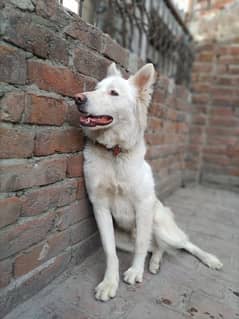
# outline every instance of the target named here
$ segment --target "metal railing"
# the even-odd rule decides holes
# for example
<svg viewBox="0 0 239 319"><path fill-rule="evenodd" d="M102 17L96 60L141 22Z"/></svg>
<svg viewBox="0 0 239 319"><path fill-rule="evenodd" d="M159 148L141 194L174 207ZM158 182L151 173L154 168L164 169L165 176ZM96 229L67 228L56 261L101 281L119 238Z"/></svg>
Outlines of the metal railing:
<svg viewBox="0 0 239 319"><path fill-rule="evenodd" d="M96 0L79 0L79 13L82 18L98 27L108 34L124 47L135 53L145 61L153 63L164 74L175 79L176 83L189 85L190 81L190 77L193 58L193 39L180 15L170 0Z"/></svg>

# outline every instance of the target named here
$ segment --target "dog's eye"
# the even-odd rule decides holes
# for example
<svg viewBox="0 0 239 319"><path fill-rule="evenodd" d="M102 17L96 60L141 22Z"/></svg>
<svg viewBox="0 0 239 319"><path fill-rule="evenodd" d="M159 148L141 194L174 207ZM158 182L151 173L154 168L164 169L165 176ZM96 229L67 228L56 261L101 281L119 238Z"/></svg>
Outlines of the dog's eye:
<svg viewBox="0 0 239 319"><path fill-rule="evenodd" d="M110 95L115 96L119 96L119 93L118 92L114 90L110 90Z"/></svg>

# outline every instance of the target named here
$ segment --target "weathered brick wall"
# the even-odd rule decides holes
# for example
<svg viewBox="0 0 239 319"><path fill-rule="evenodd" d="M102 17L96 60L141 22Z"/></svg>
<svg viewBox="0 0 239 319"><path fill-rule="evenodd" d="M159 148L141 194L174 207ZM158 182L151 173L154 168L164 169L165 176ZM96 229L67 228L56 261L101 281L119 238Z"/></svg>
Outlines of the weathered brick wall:
<svg viewBox="0 0 239 319"><path fill-rule="evenodd" d="M136 70L142 62L122 48L106 35L91 26L86 24L77 16L65 11L54 0L30 0L20 1L0 1L0 94L0 219L0 318L15 305L31 296L63 271L82 260L99 246L99 239L89 203L86 196L82 171L82 152L84 141L79 124L79 114L71 98L75 93L93 88L96 82L104 76L107 66L114 60L124 72ZM166 194L182 184L184 173L184 161L187 145L190 103L190 95L185 88L176 86L166 78L160 77L157 82L152 106L150 110L149 127L146 136L149 147L148 158L154 170L158 191L162 194Z"/></svg>
<svg viewBox="0 0 239 319"><path fill-rule="evenodd" d="M239 74L239 52L238 31L239 1L231 1L232 3L209 19L206 14L198 20L198 26L195 28L197 21L193 21L193 31L197 30L197 34L201 35L203 41L199 41L192 76L192 87L194 110L192 118L192 128L190 132L190 152L188 164L188 168L197 173L198 179L204 182L212 182L222 186L232 188L238 191L239 185ZM207 14L211 16L211 11Z"/></svg>
<svg viewBox="0 0 239 319"><path fill-rule="evenodd" d="M195 2L194 0L193 14L194 18L200 16L200 17L204 15L209 15L217 13L217 11L222 10L226 7L236 1L234 0L196 0Z"/></svg>
<svg viewBox="0 0 239 319"><path fill-rule="evenodd" d="M156 84L152 102L149 112L148 128L145 136L148 148L147 158L153 170L155 178L157 192L163 197L179 187L184 185L184 182L188 180L187 172L185 168L185 161L187 159L189 132L192 108L191 107L191 94L184 86L175 85L173 81L167 78L162 76Z"/></svg>

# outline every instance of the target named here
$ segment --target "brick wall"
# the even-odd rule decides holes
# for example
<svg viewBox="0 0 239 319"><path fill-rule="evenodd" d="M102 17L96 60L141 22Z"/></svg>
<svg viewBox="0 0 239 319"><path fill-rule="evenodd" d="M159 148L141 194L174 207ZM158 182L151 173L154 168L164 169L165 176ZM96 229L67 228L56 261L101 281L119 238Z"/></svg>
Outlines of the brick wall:
<svg viewBox="0 0 239 319"><path fill-rule="evenodd" d="M192 121L192 127L190 133L190 153L188 157L187 167L191 170L197 173L198 179L204 182L212 182L227 188L232 188L237 191L239 187L239 74L239 58L238 25L239 1L231 1L231 4L226 7L212 17L210 12L199 19L194 21L192 30L202 37L198 43L192 77L193 110Z"/></svg>
<svg viewBox="0 0 239 319"><path fill-rule="evenodd" d="M0 209L0 318L14 306L31 296L66 269L81 261L100 245L96 227L85 191L82 170L82 152L84 140L79 124L79 115L71 98L75 93L93 88L96 82L104 76L107 66L114 60L124 72L135 71L142 63L138 58L122 48L106 35L86 24L77 16L66 11L53 0L18 1L12 0L7 2L0 2L0 80L1 84L0 89ZM159 77L150 111L149 126L146 136L149 147L147 156L154 170L158 191L165 195L182 184L184 173L184 161L187 147L190 103L190 95L185 88L178 86L166 78Z"/></svg>
<svg viewBox="0 0 239 319"><path fill-rule="evenodd" d="M194 18L200 16L206 15L213 14L217 13L217 11L222 10L226 7L236 1L234 0L196 0L195 2L194 0L193 12Z"/></svg>
<svg viewBox="0 0 239 319"><path fill-rule="evenodd" d="M173 81L165 77L161 76L156 84L151 106L149 112L148 128L145 135L148 146L147 160L148 160L153 170L155 178L157 192L160 194L161 198L167 195L171 192L179 187L184 185L184 182L188 180L188 175L185 166L185 160L187 159L189 132L192 108L191 107L191 95L187 89L183 86L175 85Z"/></svg>

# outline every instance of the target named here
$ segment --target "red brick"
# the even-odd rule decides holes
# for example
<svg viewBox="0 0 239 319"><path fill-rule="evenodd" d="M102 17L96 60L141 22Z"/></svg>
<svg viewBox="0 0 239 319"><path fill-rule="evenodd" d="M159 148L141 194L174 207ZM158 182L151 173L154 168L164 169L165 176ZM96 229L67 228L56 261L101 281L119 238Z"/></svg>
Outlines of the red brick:
<svg viewBox="0 0 239 319"><path fill-rule="evenodd" d="M167 114L167 119L171 121L176 121L178 112L176 110L172 109L168 109Z"/></svg>
<svg viewBox="0 0 239 319"><path fill-rule="evenodd" d="M67 176L72 177L79 177L83 176L83 155L81 154L77 154L79 155L74 155L70 157L67 161Z"/></svg>
<svg viewBox="0 0 239 319"><path fill-rule="evenodd" d="M227 136L223 134L224 135L208 135L207 138L207 144L210 145L216 146L225 145L233 145L237 143L238 141L238 137L236 136Z"/></svg>
<svg viewBox="0 0 239 319"><path fill-rule="evenodd" d="M201 146L204 142L205 138L203 133L202 135L193 134L190 136L190 143L194 145L197 144Z"/></svg>
<svg viewBox="0 0 239 319"><path fill-rule="evenodd" d="M105 58L93 52L88 49L82 47L80 48L75 49L74 54L74 65L77 71L86 75L92 76L93 77L99 80L105 77L107 68L110 64L111 62Z"/></svg>
<svg viewBox="0 0 239 319"><path fill-rule="evenodd" d="M239 85L239 79L237 78L225 76L216 76L214 79L214 83L219 85L230 86L235 86Z"/></svg>
<svg viewBox="0 0 239 319"><path fill-rule="evenodd" d="M27 192L21 198L22 204L23 202L22 209L22 216L31 216L40 214L51 209L66 205L76 200L78 187L78 182L75 180L65 180L64 182L55 184L48 186L39 188L39 189Z"/></svg>
<svg viewBox="0 0 239 319"><path fill-rule="evenodd" d="M236 56L221 56L218 62L218 63L222 64L231 65L238 65L239 63L239 58Z"/></svg>
<svg viewBox="0 0 239 319"><path fill-rule="evenodd" d="M223 96L229 96L229 98L232 96L236 97L238 93L238 89L236 88L228 88L230 87L226 88L218 87L215 86L210 89L210 93L212 94L213 98L215 98L219 97L219 98Z"/></svg>
<svg viewBox="0 0 239 319"><path fill-rule="evenodd" d="M1 99L0 106L0 119L4 121L11 122L18 122L21 120L22 114L24 110L25 104L25 94L13 91L13 92L8 93Z"/></svg>
<svg viewBox="0 0 239 319"><path fill-rule="evenodd" d="M180 123L176 123L176 133L181 134L187 134L189 129L188 125L186 123L182 123L182 122Z"/></svg>
<svg viewBox="0 0 239 319"><path fill-rule="evenodd" d="M32 124L49 125L63 125L64 121L67 110L67 104L62 100L48 97L40 96L29 94L26 100L27 101L25 109L24 122Z"/></svg>
<svg viewBox="0 0 239 319"><path fill-rule="evenodd" d="M192 123L194 124L205 125L206 123L207 118L206 116L202 114L197 114L196 112L196 114L192 116Z"/></svg>
<svg viewBox="0 0 239 319"><path fill-rule="evenodd" d="M71 242L73 245L89 237L94 233L97 231L95 220L92 216L91 218L88 218L75 225L73 225L70 229L70 234Z"/></svg>
<svg viewBox="0 0 239 319"><path fill-rule="evenodd" d="M175 135L177 134L166 133L163 138L164 138L164 144L172 144L176 143L179 137L180 136Z"/></svg>
<svg viewBox="0 0 239 319"><path fill-rule="evenodd" d="M4 227L5 226L16 222L21 212L21 202L19 198L14 196L15 197L4 198L6 199L0 199L0 228Z"/></svg>
<svg viewBox="0 0 239 319"><path fill-rule="evenodd" d="M203 147L203 151L205 154L220 155L226 154L227 146L225 145L211 145L209 146L205 146Z"/></svg>
<svg viewBox="0 0 239 319"><path fill-rule="evenodd" d="M16 257L14 264L14 276L17 277L21 276L31 271L43 263L47 260L61 253L65 249L69 246L70 242L70 232L67 230L63 232L57 232L51 235L43 242L32 247Z"/></svg>
<svg viewBox="0 0 239 319"><path fill-rule="evenodd" d="M197 61L202 62L212 62L215 56L214 52L208 51L202 51L196 58Z"/></svg>
<svg viewBox="0 0 239 319"><path fill-rule="evenodd" d="M230 163L230 159L229 161L228 157L224 156L220 156L217 154L218 155L209 154L211 155L207 154L204 154L203 156L203 160L207 162L209 164L215 164L219 166L226 166Z"/></svg>
<svg viewBox="0 0 239 319"><path fill-rule="evenodd" d="M176 122L166 121L163 123L164 133L168 134L172 134L176 133L177 129L177 124Z"/></svg>
<svg viewBox="0 0 239 319"><path fill-rule="evenodd" d="M221 126L233 128L231 127L239 127L239 118L233 117L214 117L209 120L209 125L212 126L217 126L221 127Z"/></svg>
<svg viewBox="0 0 239 319"><path fill-rule="evenodd" d="M187 88L182 85L176 85L175 89L175 93L177 98L181 98L183 99L188 100L189 96L189 92Z"/></svg>
<svg viewBox="0 0 239 319"><path fill-rule="evenodd" d="M146 132L145 137L147 144L152 145L159 145L163 143L164 141L164 137L162 133L157 134L151 133L147 133Z"/></svg>
<svg viewBox="0 0 239 319"><path fill-rule="evenodd" d="M199 94L195 95L195 93L192 98L192 102L193 104L197 104L201 105L202 104L208 104L209 100L209 95L207 94Z"/></svg>
<svg viewBox="0 0 239 319"><path fill-rule="evenodd" d="M81 114L78 110L75 104L76 103L69 105L68 104L68 108L66 116L66 122L71 126L80 128L80 118Z"/></svg>
<svg viewBox="0 0 239 319"><path fill-rule="evenodd" d="M220 96L216 96L212 98L212 105L219 106L225 106L238 107L239 105L239 97L227 96L222 95Z"/></svg>
<svg viewBox="0 0 239 319"><path fill-rule="evenodd" d="M227 49L227 51L229 55L233 55L238 56L239 54L239 46L229 46Z"/></svg>
<svg viewBox="0 0 239 319"><path fill-rule="evenodd" d="M194 143L196 144L190 144L188 147L189 152L190 150L190 154L199 154L201 150L201 145L199 144Z"/></svg>
<svg viewBox="0 0 239 319"><path fill-rule="evenodd" d="M167 96L166 92L163 92L165 91L161 89L157 89L155 90L154 90L152 98L152 103L155 103L157 106L160 102L162 104L166 103L166 100Z"/></svg>
<svg viewBox="0 0 239 319"><path fill-rule="evenodd" d="M93 252L97 249L98 249L100 245L100 240L98 232L89 238L77 244L72 247L72 261L74 264L78 264L80 263Z"/></svg>
<svg viewBox="0 0 239 319"><path fill-rule="evenodd" d="M30 298L50 283L54 279L58 276L65 270L69 267L72 258L71 251L67 251L53 258L41 265L25 276L20 277L15 286L14 285L14 290L10 290L10 294L8 294L7 303L5 303L1 310L1 315L5 315L12 309L12 305L15 305L25 301L28 298ZM91 244L88 254L92 253L93 249ZM89 242L87 247L85 247L85 251L89 250Z"/></svg>
<svg viewBox="0 0 239 319"><path fill-rule="evenodd" d="M17 13L17 11L11 11L8 17L8 22L5 28L4 40L5 39L18 46L25 49L25 50L30 51L35 55L46 58L48 53L48 41L50 33L47 29L42 27L39 25L34 25L30 16L25 15Z"/></svg>
<svg viewBox="0 0 239 319"><path fill-rule="evenodd" d="M103 37L103 46L102 51L103 55L104 55L115 61L123 66L127 67L129 55L129 52L121 46L109 36L106 34L104 34Z"/></svg>
<svg viewBox="0 0 239 319"><path fill-rule="evenodd" d="M205 93L210 93L211 91L211 84L207 83L203 83L199 82L200 83L196 83L192 84L192 90L193 92L198 94Z"/></svg>
<svg viewBox="0 0 239 319"><path fill-rule="evenodd" d="M208 110L207 105L203 105L197 104L198 105L194 105L193 108L195 111L196 113L197 111L200 115L200 113L205 114L207 114Z"/></svg>
<svg viewBox="0 0 239 319"><path fill-rule="evenodd" d="M45 238L47 234L52 228L54 224L55 215L54 211L44 215L38 218L33 219L29 220L29 219L22 221L19 223L6 228L0 234L0 247L1 245L0 258L2 259L15 254L25 249L34 244L39 242Z"/></svg>
<svg viewBox="0 0 239 319"><path fill-rule="evenodd" d="M226 107L215 107L211 108L211 112L210 113L212 117L218 116L221 117L232 117L234 115L234 111L233 107L228 107L224 106Z"/></svg>
<svg viewBox="0 0 239 319"><path fill-rule="evenodd" d="M155 117L153 118L149 118L148 121L148 130L157 131L163 130L162 129L162 124L163 124L162 120Z"/></svg>
<svg viewBox="0 0 239 319"><path fill-rule="evenodd" d="M34 155L49 155L55 153L66 153L79 151L83 149L83 135L81 131L77 129L73 128L63 129L59 130L53 129L45 129L40 131L36 134Z"/></svg>
<svg viewBox="0 0 239 319"><path fill-rule="evenodd" d="M12 261L8 259L6 260L0 261L0 289L5 287L9 284L12 277Z"/></svg>
<svg viewBox="0 0 239 319"><path fill-rule="evenodd" d="M75 39L80 40L80 42L85 44L87 46L96 50L100 52L102 47L102 33L96 28L86 23L82 20L79 18L77 22L72 23L66 28L65 33Z"/></svg>
<svg viewBox="0 0 239 319"><path fill-rule="evenodd" d="M210 73L212 70L212 64L210 63L201 63L197 62L195 63L194 63L192 72L205 73Z"/></svg>
<svg viewBox="0 0 239 319"><path fill-rule="evenodd" d="M27 79L26 72L26 61L25 54L15 48L3 45L0 45L0 82L6 82L14 84L25 84Z"/></svg>
<svg viewBox="0 0 239 319"><path fill-rule="evenodd" d="M228 167L227 169L227 173L232 176L239 176L239 169L236 165L236 167Z"/></svg>
<svg viewBox="0 0 239 319"><path fill-rule="evenodd" d="M51 38L47 41L49 41L48 56L49 60L52 60L65 65L68 65L69 54L68 51L67 42L63 39L56 35L52 33L49 38Z"/></svg>
<svg viewBox="0 0 239 319"><path fill-rule="evenodd" d="M39 24L35 24L34 20L28 15L23 15L21 12L20 14L15 11L9 13L8 19L8 23L5 28L4 40L5 39L26 50L32 52L36 56L40 57L45 58L49 57L51 59L64 64L68 64L68 51L66 41L59 37L56 33L51 31L47 28Z"/></svg>
<svg viewBox="0 0 239 319"><path fill-rule="evenodd" d="M239 140L238 143L233 145L228 145L226 154L233 159L235 158L239 160Z"/></svg>
<svg viewBox="0 0 239 319"><path fill-rule="evenodd" d="M21 127L13 128L1 127L0 130L0 158L20 158L31 157L33 153L34 143L34 131L29 129L25 129Z"/></svg>
<svg viewBox="0 0 239 319"><path fill-rule="evenodd" d="M57 213L56 226L58 230L63 230L76 223L79 222L87 217L91 214L91 211L88 200L84 199L81 200L74 203L69 206L60 209L55 213Z"/></svg>
<svg viewBox="0 0 239 319"><path fill-rule="evenodd" d="M28 161L20 161L15 163L2 163L0 167L0 191L5 192L18 190L35 186L45 185L50 184L65 178L66 170L66 160L62 158L56 159L47 159L36 162Z"/></svg>
<svg viewBox="0 0 239 319"><path fill-rule="evenodd" d="M211 136L211 135L215 135L230 136L235 136L239 135L239 127L232 128L222 127L211 127L207 128L207 134Z"/></svg>
<svg viewBox="0 0 239 319"><path fill-rule="evenodd" d="M191 125L190 131L191 129L191 134L193 134L200 135L204 133L204 128L203 126L195 125Z"/></svg>
<svg viewBox="0 0 239 319"><path fill-rule="evenodd" d="M77 197L77 199L82 200L80 199L85 199L87 197L86 193L85 182L83 178L80 178L78 181Z"/></svg>
<svg viewBox="0 0 239 319"><path fill-rule="evenodd" d="M33 61L29 60L28 63L28 75L30 83L35 84L41 89L49 91L53 91L68 96L72 96L79 92L84 91L84 84L89 80L82 76L76 74L64 67L56 67L43 63L37 61Z"/></svg>
<svg viewBox="0 0 239 319"><path fill-rule="evenodd" d="M149 109L149 116L151 115L156 117L164 119L165 117L166 119L167 111L167 107L165 105L161 104L156 101L152 103Z"/></svg>
<svg viewBox="0 0 239 319"><path fill-rule="evenodd" d="M235 75L239 75L239 66L237 65L230 65L227 69L227 73L230 74Z"/></svg>
<svg viewBox="0 0 239 319"><path fill-rule="evenodd" d="M175 106L177 110L181 110L185 112L189 112L190 110L191 104L190 106L189 102L188 102L183 99L178 99L180 98L176 99L175 104Z"/></svg>
<svg viewBox="0 0 239 319"><path fill-rule="evenodd" d="M56 8L57 10L58 5L57 1L47 0L37 0L36 3L36 12L37 14L47 18L54 16L56 13Z"/></svg>

